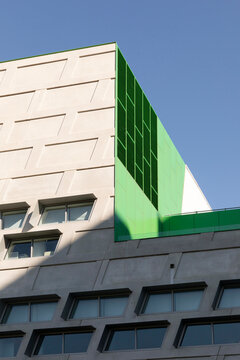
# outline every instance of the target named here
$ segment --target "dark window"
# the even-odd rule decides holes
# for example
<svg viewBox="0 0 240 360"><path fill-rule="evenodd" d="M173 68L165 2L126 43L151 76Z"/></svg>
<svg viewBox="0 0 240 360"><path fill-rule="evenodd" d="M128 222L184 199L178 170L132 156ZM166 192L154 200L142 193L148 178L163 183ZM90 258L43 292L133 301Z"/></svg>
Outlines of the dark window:
<svg viewBox="0 0 240 360"><path fill-rule="evenodd" d="M43 210L40 223L44 224L55 223L62 223L68 221L81 221L88 220L93 206L93 201L88 201L86 202L70 204L67 204L56 206L45 207Z"/></svg>
<svg viewBox="0 0 240 360"><path fill-rule="evenodd" d="M202 298L203 290L201 289L194 290L174 290L166 292L147 292L144 301L142 308L141 313L146 314L159 313L163 312L182 311L191 311L198 310Z"/></svg>
<svg viewBox="0 0 240 360"><path fill-rule="evenodd" d="M215 322L204 324L192 324L186 325L182 340L180 342L180 346L189 346L206 345L217 344L238 343L240 340L240 322Z"/></svg>
<svg viewBox="0 0 240 360"><path fill-rule="evenodd" d="M92 332L76 332L72 333L50 334L40 335L36 348L33 355L47 355L54 354L75 353L86 352L90 341L91 340Z"/></svg>
<svg viewBox="0 0 240 360"><path fill-rule="evenodd" d="M56 248L58 242L58 238L41 238L39 239L32 239L20 241L11 241L6 257L7 258L25 258L43 256L52 256Z"/></svg>
<svg viewBox="0 0 240 360"><path fill-rule="evenodd" d="M32 322L43 321L48 321L52 319L56 306L57 302L55 300L50 302L31 302L15 304L7 304L5 312L3 318L2 323L12 324L13 323Z"/></svg>
<svg viewBox="0 0 240 360"><path fill-rule="evenodd" d="M140 328L124 329L114 329L110 330L109 336L104 350L107 351L127 350L134 349L159 348L160 348L166 331L166 327L151 327L145 328L138 327Z"/></svg>
<svg viewBox="0 0 240 360"><path fill-rule="evenodd" d="M4 337L0 338L0 356L1 358L8 357L15 357L17 354L19 347L21 343L22 337L18 336L16 337Z"/></svg>
<svg viewBox="0 0 240 360"><path fill-rule="evenodd" d="M81 318L106 317L117 316L121 316L123 313L127 304L128 296L99 296L94 298L85 298L75 299L71 312L69 317L74 319Z"/></svg>

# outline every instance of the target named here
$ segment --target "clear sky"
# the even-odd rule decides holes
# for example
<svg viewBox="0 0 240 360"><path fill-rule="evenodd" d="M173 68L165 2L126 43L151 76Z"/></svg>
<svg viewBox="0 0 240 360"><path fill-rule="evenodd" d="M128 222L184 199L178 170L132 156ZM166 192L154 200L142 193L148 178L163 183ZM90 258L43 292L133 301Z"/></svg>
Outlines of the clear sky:
<svg viewBox="0 0 240 360"><path fill-rule="evenodd" d="M184 160L194 175L213 208L235 207L240 205L240 168L239 164L240 144L240 0L63 0L0 0L0 61L98 44L116 41L159 117L164 125Z"/></svg>

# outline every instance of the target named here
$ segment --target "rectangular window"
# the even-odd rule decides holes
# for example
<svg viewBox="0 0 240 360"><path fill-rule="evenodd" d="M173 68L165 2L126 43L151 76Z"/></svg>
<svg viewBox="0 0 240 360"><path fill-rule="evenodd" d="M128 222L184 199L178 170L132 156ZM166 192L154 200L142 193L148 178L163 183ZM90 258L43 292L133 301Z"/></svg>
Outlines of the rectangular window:
<svg viewBox="0 0 240 360"><path fill-rule="evenodd" d="M197 346L201 345L222 344L235 343L239 343L240 339L240 321L234 322L215 322L200 324L192 324L186 325L182 338L180 342L180 346Z"/></svg>
<svg viewBox="0 0 240 360"><path fill-rule="evenodd" d="M21 228L26 215L26 210L22 210L20 211L10 211L2 212L2 228L5 229L14 229Z"/></svg>
<svg viewBox="0 0 240 360"><path fill-rule="evenodd" d="M166 331L166 327L158 326L160 327L140 327L124 329L111 329L104 350L107 351L114 351L135 349L160 348Z"/></svg>
<svg viewBox="0 0 240 360"><path fill-rule="evenodd" d="M141 312L143 314L148 314L168 312L181 311L193 311L198 310L202 297L203 289L195 289L191 290L174 290L166 292L147 292L143 304Z"/></svg>
<svg viewBox="0 0 240 360"><path fill-rule="evenodd" d="M31 239L20 241L11 241L9 248L7 252L6 257L8 259L15 258L15 259L43 256L49 256L53 255L57 245L59 237L55 238L56 237L52 238L49 238Z"/></svg>
<svg viewBox="0 0 240 360"><path fill-rule="evenodd" d="M11 324L18 323L31 322L46 321L50 321L54 314L57 303L57 301L53 301L49 302L32 302L9 304L6 307L3 318L2 323Z"/></svg>
<svg viewBox="0 0 240 360"><path fill-rule="evenodd" d="M219 309L228 308L240 307L240 285L239 287L227 288L222 288L219 301L217 306Z"/></svg>
<svg viewBox="0 0 240 360"><path fill-rule="evenodd" d="M42 213L42 215L40 223L42 224L57 223L61 223L69 221L81 221L88 220L93 206L93 202L92 201L88 201L88 202L77 203L73 204L66 204L57 206L45 207Z"/></svg>
<svg viewBox="0 0 240 360"><path fill-rule="evenodd" d="M77 319L80 318L108 317L115 316L121 316L123 313L126 307L128 299L128 296L107 296L109 297L101 296L91 298L76 298L73 304L70 314L69 318Z"/></svg>
<svg viewBox="0 0 240 360"><path fill-rule="evenodd" d="M33 355L43 355L58 354L73 353L77 353L86 352L90 341L92 336L92 332L75 332L71 333L44 334L40 335Z"/></svg>
<svg viewBox="0 0 240 360"><path fill-rule="evenodd" d="M14 337L1 337L0 340L0 356L1 358L10 357L16 357L16 356L22 340L22 336L18 336Z"/></svg>

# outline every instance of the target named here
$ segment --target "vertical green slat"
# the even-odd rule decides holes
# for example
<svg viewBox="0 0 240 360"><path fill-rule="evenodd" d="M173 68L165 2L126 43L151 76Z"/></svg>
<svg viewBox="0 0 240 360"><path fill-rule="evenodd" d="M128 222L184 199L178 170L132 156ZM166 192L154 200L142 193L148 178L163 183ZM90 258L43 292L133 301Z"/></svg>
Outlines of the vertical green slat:
<svg viewBox="0 0 240 360"><path fill-rule="evenodd" d="M118 97L124 107L126 106L126 62L123 56L119 50L118 51Z"/></svg>

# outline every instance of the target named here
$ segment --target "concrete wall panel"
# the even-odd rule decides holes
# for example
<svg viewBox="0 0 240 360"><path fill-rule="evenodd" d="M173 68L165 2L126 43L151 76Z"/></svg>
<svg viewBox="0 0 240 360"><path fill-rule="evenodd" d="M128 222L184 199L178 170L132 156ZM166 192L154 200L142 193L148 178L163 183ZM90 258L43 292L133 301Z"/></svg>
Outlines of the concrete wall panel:
<svg viewBox="0 0 240 360"><path fill-rule="evenodd" d="M112 166L108 167L98 168L92 169L80 170L76 172L70 192L79 192L77 191L86 192L91 192L95 189L111 187L115 186L114 185L114 168L115 167Z"/></svg>
<svg viewBox="0 0 240 360"><path fill-rule="evenodd" d="M84 263L61 265L55 266L53 271L52 267L41 267L39 273L37 277L34 285L34 289L43 290L53 291L55 289L63 289L67 287L70 288L79 288L84 287L91 288L95 281L100 265L98 262L90 262L88 263Z"/></svg>
<svg viewBox="0 0 240 360"><path fill-rule="evenodd" d="M41 84L44 82L48 83L59 80L67 60L60 60L56 61L36 64L27 65L18 67L12 85L19 86L25 85L24 86Z"/></svg>
<svg viewBox="0 0 240 360"><path fill-rule="evenodd" d="M0 70L0 85L5 75L6 71L4 70Z"/></svg>
<svg viewBox="0 0 240 360"><path fill-rule="evenodd" d="M61 180L63 173L57 173L55 174L50 174L35 176L24 177L20 178L16 178L11 181L6 193L5 199L9 201L15 199L25 199L28 197L36 196L40 196L44 194L54 195L55 194Z"/></svg>
<svg viewBox="0 0 240 360"><path fill-rule="evenodd" d="M89 161L93 153L97 140L98 139L91 139L89 140L79 141L61 144L47 145L44 150L41 157L39 164L40 168L41 166L45 167L48 166L72 163L76 162L77 163Z"/></svg>
<svg viewBox="0 0 240 360"><path fill-rule="evenodd" d="M87 74L91 74L91 76L96 75L98 75L115 71L115 52L113 51L114 52L109 52L100 54L90 55L82 57L79 58L76 68L74 72L74 76L78 77L82 75L86 76Z"/></svg>
<svg viewBox="0 0 240 360"><path fill-rule="evenodd" d="M0 96L0 114L1 118L4 116L8 116L12 114L19 114L23 113L27 111L30 105L34 92L29 92L25 93L17 94L5 96Z"/></svg>
<svg viewBox="0 0 240 360"><path fill-rule="evenodd" d="M111 260L103 280L103 284L120 283L128 281L137 281L146 280L160 279L164 269L167 260L167 256L153 256L149 257L139 258L134 258Z"/></svg>
<svg viewBox="0 0 240 360"><path fill-rule="evenodd" d="M6 176L9 171L14 170L20 170L25 168L30 155L32 150L32 148L28 148L26 149L22 149L7 151L0 152L0 165L1 163L0 170L0 176Z"/></svg>
<svg viewBox="0 0 240 360"><path fill-rule="evenodd" d="M73 126L71 130L71 133L78 133L86 131L92 131L94 128L94 131L102 131L106 129L109 129L114 128L114 108L109 108L111 109L104 109L92 111L78 113L77 117L74 122Z"/></svg>
<svg viewBox="0 0 240 360"><path fill-rule="evenodd" d="M48 89L46 92L42 101L39 105L39 110L47 110L62 107L80 106L81 105L90 103L97 85L97 82L92 82L88 83L67 86L56 88Z"/></svg>
<svg viewBox="0 0 240 360"><path fill-rule="evenodd" d="M19 121L14 123L14 127L9 140L10 142L28 140L34 140L49 137L57 136L64 118L64 114L59 116L54 116L34 119Z"/></svg>
<svg viewBox="0 0 240 360"><path fill-rule="evenodd" d="M194 276L195 278L203 277L209 274L213 275L216 274L223 274L226 272L230 273L234 273L239 272L240 268L240 264L238 260L240 256L240 248L236 249L232 249L209 251L202 251L190 253L183 254L176 274L176 278L190 278Z"/></svg>

